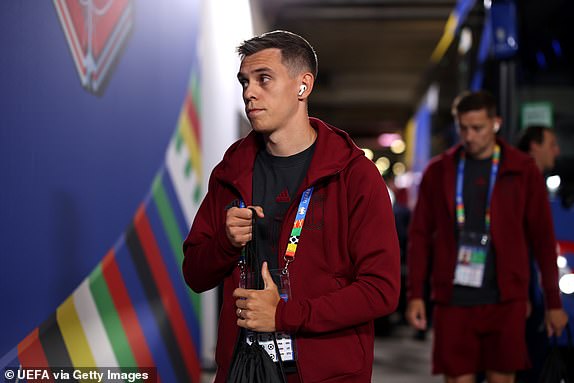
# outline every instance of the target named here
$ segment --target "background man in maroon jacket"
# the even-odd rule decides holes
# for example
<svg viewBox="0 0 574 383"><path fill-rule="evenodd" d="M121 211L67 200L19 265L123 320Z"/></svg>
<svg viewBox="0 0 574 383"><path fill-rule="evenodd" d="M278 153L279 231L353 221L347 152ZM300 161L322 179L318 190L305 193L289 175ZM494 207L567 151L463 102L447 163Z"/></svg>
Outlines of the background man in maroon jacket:
<svg viewBox="0 0 574 383"><path fill-rule="evenodd" d="M530 263L531 276L529 286L529 313L526 325L526 339L531 368L518 374L518 378L525 382L538 382L540 373L546 356L548 351L548 338L544 329L545 312L539 280L538 269L532 256ZM560 153L560 151L554 130L550 127L539 125L532 125L523 130L520 135L517 146L522 152L527 153L533 158L539 170L543 175L554 168L555 162Z"/></svg>
<svg viewBox="0 0 574 383"><path fill-rule="evenodd" d="M496 137L502 120L497 116L495 100L488 92L464 92L453 102L453 115L456 121L461 143L431 161L424 173L409 233L408 297L407 320L417 329L425 329L427 316L422 298L424 282L430 268L431 296L435 304L434 317L433 374L444 374L447 382L474 382L475 373L485 371L489 382L513 382L516 371L529 367L524 336L527 309L529 276L528 249L532 250L540 268L545 296L547 331L560 334L568 319L561 307L557 278L555 241L547 194L542 177L533 160Z"/></svg>
<svg viewBox="0 0 574 383"><path fill-rule="evenodd" d="M223 382L227 377L239 328L262 332L282 332L290 334L295 346L295 357L287 377L289 382L371 382L374 347L373 319L393 312L397 306L400 289L400 256L392 209L386 187L376 167L352 141L346 133L307 115L307 100L312 90L317 72L317 61L313 48L301 37L285 31L275 31L245 41L238 49L242 60L238 75L242 87L246 114L253 129L248 136L232 145L211 174L208 192L197 214L184 246L183 274L190 287L199 293L224 283L223 302L219 321L216 360L218 367L215 382ZM260 290L238 288L240 280L239 261L242 247L252 239L252 211L242 206L254 206L257 216L255 234L257 251L264 260L262 271L265 288ZM280 296L276 282L268 272L273 269L287 269L291 293L290 297Z"/></svg>

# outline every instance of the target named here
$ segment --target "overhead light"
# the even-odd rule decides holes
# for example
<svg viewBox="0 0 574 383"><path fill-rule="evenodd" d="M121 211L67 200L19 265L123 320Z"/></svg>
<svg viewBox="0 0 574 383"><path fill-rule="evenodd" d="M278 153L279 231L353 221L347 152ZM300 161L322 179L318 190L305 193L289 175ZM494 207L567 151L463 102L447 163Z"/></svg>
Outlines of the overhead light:
<svg viewBox="0 0 574 383"><path fill-rule="evenodd" d="M546 185L549 191L549 192L553 193L557 191L560 186L561 182L561 179L559 175L555 175L548 177L546 180Z"/></svg>
<svg viewBox="0 0 574 383"><path fill-rule="evenodd" d="M406 170L406 166L401 162L397 162L393 165L392 169L394 174L396 175L400 175L404 174Z"/></svg>
<svg viewBox="0 0 574 383"><path fill-rule="evenodd" d="M386 157L383 156L383 157L378 158L375 162L375 164L381 174L385 173L388 170L390 166L390 160Z"/></svg>
<svg viewBox="0 0 574 383"><path fill-rule="evenodd" d="M562 50L560 42L558 40L554 39L553 41L552 39L552 45L554 52L557 57L561 57L562 55Z"/></svg>
<svg viewBox="0 0 574 383"><path fill-rule="evenodd" d="M372 150L367 148L362 148L363 151L365 156L370 160L373 160L374 154Z"/></svg>
<svg viewBox="0 0 574 383"><path fill-rule="evenodd" d="M460 33L460 36L458 48L458 52L461 56L466 54L471 48L473 43L471 30L467 27L463 27Z"/></svg>
<svg viewBox="0 0 574 383"><path fill-rule="evenodd" d="M560 268L565 268L567 265L567 259L563 256L558 256L557 259L557 266Z"/></svg>
<svg viewBox="0 0 574 383"><path fill-rule="evenodd" d="M393 141L390 146L392 152L396 154L400 154L404 152L406 147L406 146L405 142L401 139L397 139Z"/></svg>
<svg viewBox="0 0 574 383"><path fill-rule="evenodd" d="M399 140L402 139L401 135L396 133L384 133L378 136L378 142L381 147L390 147L395 140Z"/></svg>
<svg viewBox="0 0 574 383"><path fill-rule="evenodd" d="M560 278L559 283L559 287L562 293L566 294L570 294L574 293L574 274L570 273L565 275L564 275Z"/></svg>

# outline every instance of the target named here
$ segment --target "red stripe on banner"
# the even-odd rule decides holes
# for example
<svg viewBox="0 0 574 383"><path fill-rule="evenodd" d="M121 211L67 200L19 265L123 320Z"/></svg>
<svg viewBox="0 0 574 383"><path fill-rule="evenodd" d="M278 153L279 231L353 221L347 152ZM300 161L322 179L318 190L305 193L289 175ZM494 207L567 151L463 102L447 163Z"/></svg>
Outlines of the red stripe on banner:
<svg viewBox="0 0 574 383"><path fill-rule="evenodd" d="M175 291L168 272L163 260L148 218L146 215L144 206L141 204L136 213L134 221L135 229L143 249L146 258L152 272L153 278L156 284L169 320L175 334L180 351L183 354L186 367L191 377L198 381L200 377L201 371L198 358L192 340L190 332L186 325L183 313L176 296Z"/></svg>
<svg viewBox="0 0 574 383"><path fill-rule="evenodd" d="M64 23L63 28L66 29L68 36L66 36L69 41L70 47L71 45L72 54L78 65L83 76L87 75L86 74L86 69L85 64L83 58L83 52L77 52L82 47L77 47L71 35L74 34L74 29L73 22L66 17L66 13L65 11L66 5L62 4L64 0L61 0L56 3L60 10Z"/></svg>
<svg viewBox="0 0 574 383"><path fill-rule="evenodd" d="M115 253L112 248L104 258L102 262L102 274L107 284L115 307L119 316L127 338L138 366L147 368L155 366L155 364L135 310L132 303L115 258Z"/></svg>
<svg viewBox="0 0 574 383"><path fill-rule="evenodd" d="M560 247L560 253L562 254L566 253L570 253L574 254L574 242L570 241L566 241L560 240L562 241L558 241L559 249Z"/></svg>
<svg viewBox="0 0 574 383"><path fill-rule="evenodd" d="M127 18L121 25L117 25L118 31L114 38L113 42L108 42L109 50L103 58L100 57L98 61L97 69L92 75L92 79L96 80L101 76L102 71L106 66L108 61L116 58L119 52L115 52L115 45L120 45L125 42L125 30L131 28L132 16L130 13L128 20ZM124 8L124 12L131 12L131 10L125 10ZM110 55L114 54L114 56Z"/></svg>
<svg viewBox="0 0 574 383"><path fill-rule="evenodd" d="M24 368L49 368L48 361L39 339L39 331L36 327L32 332L25 337L18 345L18 357L21 363ZM53 382L52 378L41 380L44 382L48 381Z"/></svg>
<svg viewBox="0 0 574 383"><path fill-rule="evenodd" d="M189 91L186 98L186 111L192 127L194 134L196 138L196 143L199 149L201 141L201 135L200 124L199 119L197 113L196 106L193 101L191 91Z"/></svg>

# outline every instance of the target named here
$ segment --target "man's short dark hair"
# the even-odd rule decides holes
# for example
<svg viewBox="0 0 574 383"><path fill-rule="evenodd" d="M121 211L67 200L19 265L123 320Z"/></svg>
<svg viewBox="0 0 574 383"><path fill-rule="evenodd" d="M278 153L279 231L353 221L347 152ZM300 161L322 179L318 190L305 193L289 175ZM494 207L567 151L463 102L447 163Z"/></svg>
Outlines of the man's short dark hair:
<svg viewBox="0 0 574 383"><path fill-rule="evenodd" d="M265 49L275 48L281 51L283 64L288 67L291 73L299 73L303 71L310 71L316 78L318 70L318 62L315 50L304 38L291 32L280 30L275 30L249 39L240 44L237 51L242 59Z"/></svg>
<svg viewBox="0 0 574 383"><path fill-rule="evenodd" d="M496 102L492 94L486 91L483 90L474 92L466 91L457 96L453 102L451 111L452 115L456 117L463 113L485 109L486 109L488 117L494 117L497 115L496 106Z"/></svg>
<svg viewBox="0 0 574 383"><path fill-rule="evenodd" d="M531 143L535 142L540 145L544 142L544 132L547 131L552 132L552 129L550 127L541 125L532 125L523 130L521 134L517 143L517 147L522 151L529 154Z"/></svg>

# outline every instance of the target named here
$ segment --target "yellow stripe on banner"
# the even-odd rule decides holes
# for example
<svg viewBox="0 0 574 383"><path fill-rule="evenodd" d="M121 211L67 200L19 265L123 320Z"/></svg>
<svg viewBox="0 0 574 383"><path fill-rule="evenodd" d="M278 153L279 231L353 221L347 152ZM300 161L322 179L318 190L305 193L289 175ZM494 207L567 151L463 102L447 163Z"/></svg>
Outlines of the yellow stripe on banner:
<svg viewBox="0 0 574 383"><path fill-rule="evenodd" d="M415 127L416 129L414 118L410 118L407 124L406 129L406 151L405 155L407 168L411 168L414 164L414 157L416 150L415 131Z"/></svg>
<svg viewBox="0 0 574 383"><path fill-rule="evenodd" d="M184 108L181 113L178 123L179 130L188 149L192 165L199 179L202 179L202 174L201 155L199 146L191 125L191 122Z"/></svg>
<svg viewBox="0 0 574 383"><path fill-rule="evenodd" d="M73 300L73 295L66 299L62 305L58 308L56 313L57 321L71 360L75 368L86 367L96 368L96 363L77 313Z"/></svg>
<svg viewBox="0 0 574 383"><path fill-rule="evenodd" d="M439 62L442 58L446 52L452 42L454 38L456 28L458 21L458 17L453 11L449 16L445 26L443 34L439 42L435 48L431 56L431 61L435 63Z"/></svg>
<svg viewBox="0 0 574 383"><path fill-rule="evenodd" d="M295 251L297 247L297 245L292 243L289 243L287 247L287 251L290 252L295 252Z"/></svg>

